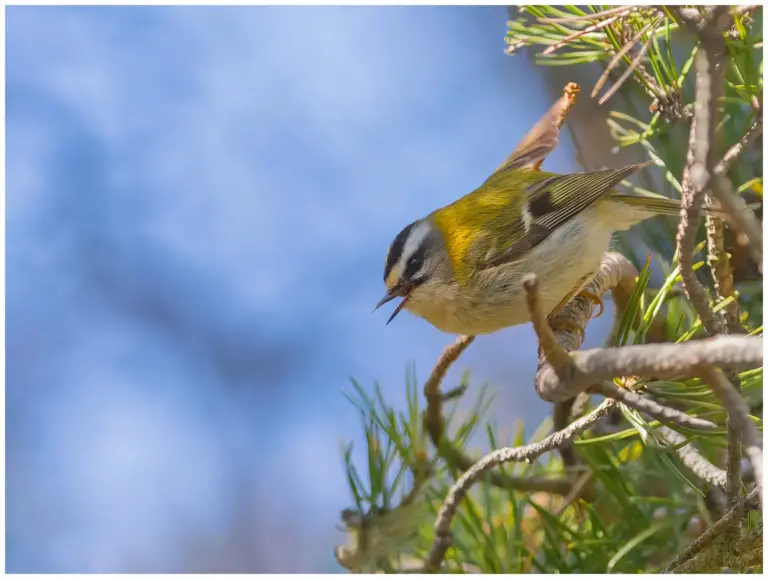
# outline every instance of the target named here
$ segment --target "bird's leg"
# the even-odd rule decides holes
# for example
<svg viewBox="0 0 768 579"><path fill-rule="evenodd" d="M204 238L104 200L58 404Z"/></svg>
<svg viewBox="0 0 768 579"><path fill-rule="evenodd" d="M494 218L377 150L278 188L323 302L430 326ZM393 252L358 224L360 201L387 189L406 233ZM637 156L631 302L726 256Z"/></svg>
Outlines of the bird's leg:
<svg viewBox="0 0 768 579"><path fill-rule="evenodd" d="M584 297L600 308L597 314L594 318L601 316L604 311L604 305L600 296L587 290L582 289L591 276L584 276L571 292L569 292L559 304L551 311L547 318L550 326L554 331L561 330L565 330L580 334L582 343L584 339L584 329L567 321L560 321L556 320L558 314L565 308L568 303L576 297Z"/></svg>
<svg viewBox="0 0 768 579"><path fill-rule="evenodd" d="M566 295L564 299L551 311L547 317L548 324L552 329L553 331L566 330L580 335L580 341L583 342L584 338L584 331L581 327L566 320L557 320L557 316L574 297L577 293L579 289L574 289Z"/></svg>

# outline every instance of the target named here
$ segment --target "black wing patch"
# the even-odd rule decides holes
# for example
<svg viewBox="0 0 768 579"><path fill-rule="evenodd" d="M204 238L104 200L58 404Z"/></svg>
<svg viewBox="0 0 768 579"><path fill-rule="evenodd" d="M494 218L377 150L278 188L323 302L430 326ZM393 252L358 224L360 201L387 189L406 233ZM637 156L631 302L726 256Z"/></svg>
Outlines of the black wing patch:
<svg viewBox="0 0 768 579"><path fill-rule="evenodd" d="M544 191L530 200L528 204L528 210L531 216L534 220L543 216L556 210L556 206L554 203L552 196L549 191Z"/></svg>

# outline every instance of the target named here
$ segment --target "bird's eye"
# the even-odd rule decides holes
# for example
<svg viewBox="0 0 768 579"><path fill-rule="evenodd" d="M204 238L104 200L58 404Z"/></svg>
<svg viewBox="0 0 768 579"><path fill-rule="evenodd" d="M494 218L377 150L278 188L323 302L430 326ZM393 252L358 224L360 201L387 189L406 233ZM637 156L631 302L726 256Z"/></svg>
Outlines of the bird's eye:
<svg viewBox="0 0 768 579"><path fill-rule="evenodd" d="M406 278L410 279L419 271L423 263L423 255L417 254L410 257L407 262L404 274Z"/></svg>

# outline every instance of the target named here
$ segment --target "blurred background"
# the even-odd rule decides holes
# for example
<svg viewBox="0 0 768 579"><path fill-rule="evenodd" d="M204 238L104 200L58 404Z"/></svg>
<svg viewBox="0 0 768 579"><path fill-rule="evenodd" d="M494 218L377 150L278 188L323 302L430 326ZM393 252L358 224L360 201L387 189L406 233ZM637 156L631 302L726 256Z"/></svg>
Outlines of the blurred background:
<svg viewBox="0 0 768 579"><path fill-rule="evenodd" d="M99 7L16 7L7 8L6 89L7 196L6 559L7 572L338 572L332 549L344 539L336 528L341 510L351 505L342 466L341 445L362 437L357 412L342 396L353 376L368 388L377 380L389 402L405 407L405 365L412 360L422 381L451 337L407 313L384 326L391 309L370 313L383 291L382 273L387 246L402 226L478 187L557 97L562 84L545 80L524 56L505 56L506 7ZM537 350L531 327L516 327L476 341L448 376L456 384L463 369L472 369L472 390L487 382L496 396L492 417L509 426L524 416L529 434L551 410L532 389ZM560 173L578 168L568 133L544 167ZM598 344L610 321L611 309L591 326L586 345Z"/></svg>

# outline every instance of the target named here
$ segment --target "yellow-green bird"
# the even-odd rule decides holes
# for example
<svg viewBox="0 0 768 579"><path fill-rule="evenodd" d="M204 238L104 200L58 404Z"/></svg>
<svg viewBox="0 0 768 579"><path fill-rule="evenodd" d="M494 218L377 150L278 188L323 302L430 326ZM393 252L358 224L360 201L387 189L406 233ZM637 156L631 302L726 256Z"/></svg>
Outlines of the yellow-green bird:
<svg viewBox="0 0 768 579"><path fill-rule="evenodd" d="M646 164L630 166L620 169L561 175L536 170L538 166L558 143L559 121L552 109L534 128L500 167L477 189L451 204L437 210L405 227L390 245L384 271L386 293L376 308L399 296L403 298L387 323L393 319L403 308L423 318L444 332L468 335L486 334L530 321L522 280L528 272L538 276L542 307L553 314L589 282L609 247L613 233L659 214L678 215L681 202L660 196L645 196L617 193L613 187Z"/></svg>

